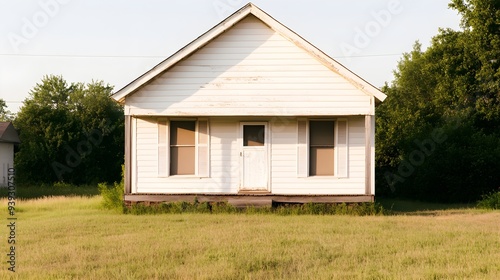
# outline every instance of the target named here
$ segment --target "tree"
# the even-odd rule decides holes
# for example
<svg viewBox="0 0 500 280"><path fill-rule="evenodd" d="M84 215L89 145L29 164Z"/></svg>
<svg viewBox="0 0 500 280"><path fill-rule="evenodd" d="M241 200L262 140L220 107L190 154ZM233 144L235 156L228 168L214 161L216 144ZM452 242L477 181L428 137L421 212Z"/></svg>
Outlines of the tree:
<svg viewBox="0 0 500 280"><path fill-rule="evenodd" d="M123 156L123 112L121 107L109 98L113 87L100 82L93 82L88 84L76 83L68 84L61 76L47 76L31 90L30 95L24 102L15 120L15 125L19 130L21 143L15 161L18 182L50 183L60 181L77 184L119 181Z"/></svg>
<svg viewBox="0 0 500 280"><path fill-rule="evenodd" d="M475 54L480 67L476 73L477 84L477 88L474 93L476 100L475 107L478 113L482 115L482 125L490 129L497 129L500 124L500 22L500 1L496 0L453 0L450 6L458 11L462 17L461 25L463 29L463 36L468 45Z"/></svg>
<svg viewBox="0 0 500 280"><path fill-rule="evenodd" d="M4 100L0 98L0 121L4 122L8 121L12 121L12 114L7 108L7 106Z"/></svg>
<svg viewBox="0 0 500 280"><path fill-rule="evenodd" d="M395 78L391 85L386 85L383 89L389 97L377 109L377 184L379 193L391 194L425 200L450 201L474 201L481 195L499 187L500 177L500 132L498 128L500 124L500 106L498 66L491 62L491 57L499 54L500 44L493 45L480 38L484 36L494 42L498 39L499 27L499 7L482 0L461 1L456 0L450 5L462 14L464 31L456 31L444 28L432 39L431 46L422 52L419 42L415 44L413 51L403 56L395 72ZM485 15L494 15L493 20Z"/></svg>

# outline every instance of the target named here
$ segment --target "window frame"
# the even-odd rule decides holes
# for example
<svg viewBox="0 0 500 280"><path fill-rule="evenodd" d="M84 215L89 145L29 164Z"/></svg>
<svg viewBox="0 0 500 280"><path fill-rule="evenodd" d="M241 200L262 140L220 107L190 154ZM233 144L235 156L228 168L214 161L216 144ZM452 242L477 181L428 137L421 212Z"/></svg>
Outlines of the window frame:
<svg viewBox="0 0 500 280"><path fill-rule="evenodd" d="M317 180L336 178L334 179L349 178L349 169L349 123L348 118L344 117L334 118L328 118L315 117L311 118L297 118L297 178L319 179ZM334 175L311 175L310 170L310 121L334 121ZM344 122L344 139L344 143L339 143L339 122ZM340 149L342 149L342 158L339 158Z"/></svg>
<svg viewBox="0 0 500 280"><path fill-rule="evenodd" d="M197 139L198 129L197 124L197 120L179 120L173 119L169 121L168 133L169 143L168 147L169 151L168 163L170 176L193 176L197 174ZM193 172L191 173L179 174L179 169L175 175L172 171L173 166L172 162L172 158L174 154L173 150L176 149L178 158L177 159L177 163L176 165L178 170L183 157L180 157L180 148L192 148L192 151L194 158L192 158L192 168ZM179 144L181 138L178 133L175 134L177 138L174 145L173 142L174 142L172 137L173 131L172 132L174 122L177 123L181 123L183 122L192 124L194 128L193 135L192 144Z"/></svg>
<svg viewBox="0 0 500 280"><path fill-rule="evenodd" d="M209 177L210 171L210 127L208 118L159 118L157 121L157 143L158 147L157 152L157 176L160 178L202 178ZM194 169L194 174L171 174L171 135L170 130L172 121L195 121L195 141L194 146L195 150ZM201 171L199 167L200 163L200 148L202 145L205 149L205 158L206 170ZM200 122L205 122L206 127L205 130L206 136L204 139L205 143L200 142L201 137L200 132ZM165 143L160 143L162 129L165 134ZM161 147L167 147L162 155L161 150L160 152ZM161 166L163 161L163 166Z"/></svg>
<svg viewBox="0 0 500 280"><path fill-rule="evenodd" d="M311 119L307 120L308 131L307 132L308 141L307 145L308 153L308 177L336 177L337 171L337 150L336 152L337 145L336 141L337 133L336 129L337 125L337 121L333 119ZM323 174L325 175L312 174L311 169L312 164L312 160L311 149L314 148L318 148L320 147L333 148L333 174ZM333 126L333 143L325 145L319 144L313 144L311 140L311 122L332 122Z"/></svg>

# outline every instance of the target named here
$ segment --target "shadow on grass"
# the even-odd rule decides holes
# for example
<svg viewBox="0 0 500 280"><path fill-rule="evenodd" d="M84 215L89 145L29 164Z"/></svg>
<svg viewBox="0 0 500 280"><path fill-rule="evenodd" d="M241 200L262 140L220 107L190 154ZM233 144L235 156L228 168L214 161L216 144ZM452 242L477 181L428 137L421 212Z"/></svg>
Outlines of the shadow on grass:
<svg viewBox="0 0 500 280"><path fill-rule="evenodd" d="M436 203L416 201L407 200L391 198L376 198L376 202L381 204L384 209L393 214L428 216L438 215L444 213L451 214L455 214L464 213L474 209L476 205L471 203L452 203L448 204L444 203Z"/></svg>
<svg viewBox="0 0 500 280"><path fill-rule="evenodd" d="M84 185L80 186L68 185L42 185L40 186L16 186L16 198L21 199L32 199L53 196L92 196L99 195L98 189L96 185ZM0 198L4 198L8 196L8 190L5 186L4 188L0 188Z"/></svg>

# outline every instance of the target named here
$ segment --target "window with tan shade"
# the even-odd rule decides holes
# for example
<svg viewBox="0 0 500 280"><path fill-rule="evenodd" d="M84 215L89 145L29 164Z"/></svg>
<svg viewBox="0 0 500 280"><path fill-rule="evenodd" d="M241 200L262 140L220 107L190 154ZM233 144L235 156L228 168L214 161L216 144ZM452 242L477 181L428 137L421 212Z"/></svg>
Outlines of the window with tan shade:
<svg viewBox="0 0 500 280"><path fill-rule="evenodd" d="M309 176L317 176L334 175L334 149L335 145L334 132L334 121L325 120L309 121Z"/></svg>
<svg viewBox="0 0 500 280"><path fill-rule="evenodd" d="M170 121L170 175L191 175L195 174L196 146L196 121Z"/></svg>

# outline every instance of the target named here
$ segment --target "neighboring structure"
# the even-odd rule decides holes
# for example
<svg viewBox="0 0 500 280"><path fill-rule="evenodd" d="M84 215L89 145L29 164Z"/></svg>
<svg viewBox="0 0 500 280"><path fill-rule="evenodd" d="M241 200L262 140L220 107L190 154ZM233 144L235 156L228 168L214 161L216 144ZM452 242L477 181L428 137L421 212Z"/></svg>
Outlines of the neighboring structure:
<svg viewBox="0 0 500 280"><path fill-rule="evenodd" d="M375 105L386 97L382 92L356 75L258 8L250 3L111 96L125 106L126 135L125 182L125 202L186 200L211 201L225 200L237 204L258 204L276 202L354 202L373 201L375 191L374 182L374 126Z"/></svg>
<svg viewBox="0 0 500 280"><path fill-rule="evenodd" d="M14 145L20 143L19 137L17 132L13 126L11 122L0 122L0 183L0 187L6 187L8 182L8 169L14 167Z"/></svg>

